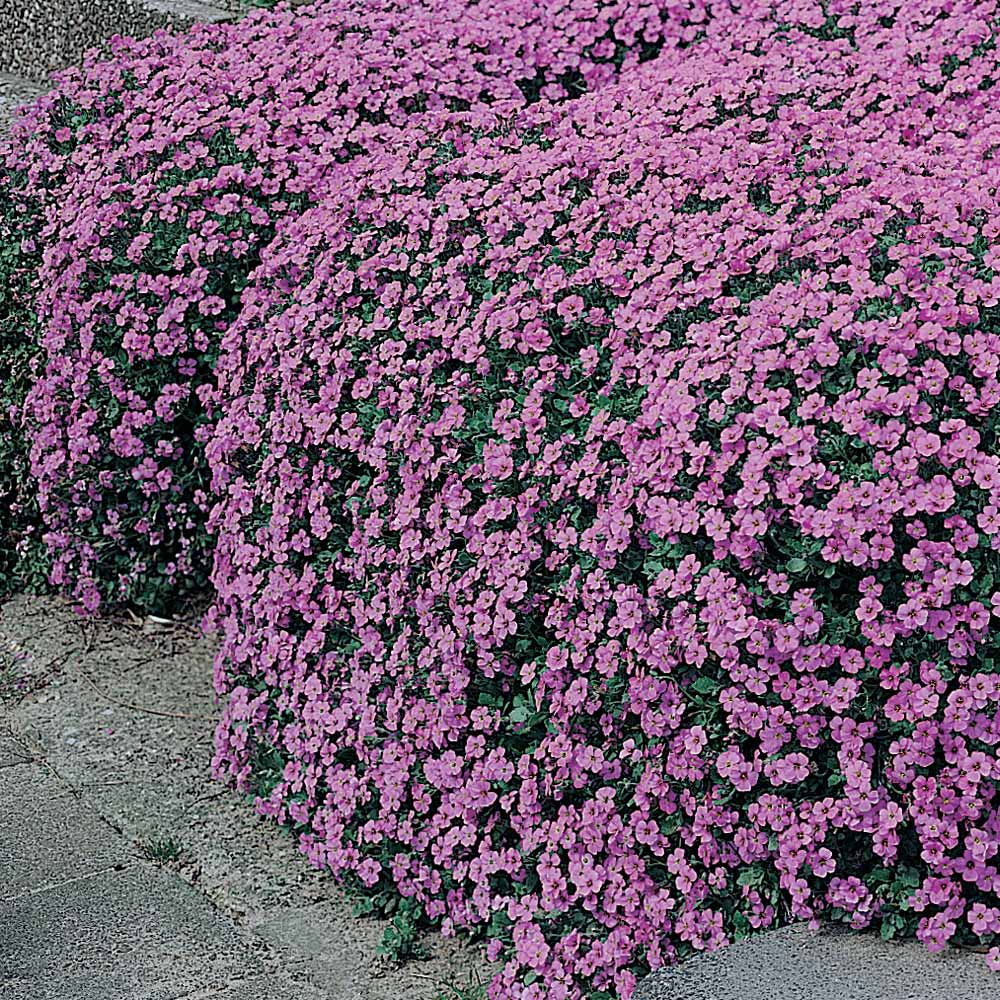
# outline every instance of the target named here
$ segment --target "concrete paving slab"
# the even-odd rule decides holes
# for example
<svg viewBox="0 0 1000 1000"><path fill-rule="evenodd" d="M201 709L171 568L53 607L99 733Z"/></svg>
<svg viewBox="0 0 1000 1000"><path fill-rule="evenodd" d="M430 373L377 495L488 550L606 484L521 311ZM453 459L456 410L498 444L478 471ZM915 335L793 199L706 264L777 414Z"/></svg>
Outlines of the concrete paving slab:
<svg viewBox="0 0 1000 1000"><path fill-rule="evenodd" d="M639 985L633 1000L860 1000L995 1000L1000 994L1000 977L988 970L981 955L953 950L932 956L920 942L884 942L878 935L854 933L837 927L811 932L805 923L757 935L715 953L700 955L675 968L658 970Z"/></svg>
<svg viewBox="0 0 1000 1000"><path fill-rule="evenodd" d="M33 763L7 769L0 785L0 815L4 829L0 841L0 900L8 902L25 895L47 891L63 884L98 873L134 867L140 860L136 852L103 820L65 785L40 766Z"/></svg>
<svg viewBox="0 0 1000 1000"><path fill-rule="evenodd" d="M5 1000L183 1000L322 1000L312 985L281 966L281 960L262 938L241 927L173 869L151 863L138 844L105 820L47 757L37 735L15 727L17 704L9 704L0 720L0 760L17 753L17 762L5 767L0 785L0 996ZM73 762L86 743L80 722L58 716L59 690L31 692L55 724L50 735L62 761ZM54 662L51 657L38 655L32 643L53 620L44 614L23 644L27 664ZM105 726L104 705L96 709L95 726Z"/></svg>
<svg viewBox="0 0 1000 1000"><path fill-rule="evenodd" d="M203 991L217 993L266 974L262 964L238 931L201 896L168 872L146 865L124 872L107 872L0 903L0 981L13 983L14 996L40 1000L173 1000Z"/></svg>
<svg viewBox="0 0 1000 1000"><path fill-rule="evenodd" d="M218 984L179 995L171 995L169 1000L327 1000L312 991L302 993L297 986L284 984L277 993L273 979L266 977L243 980L236 984ZM37 985L33 981L17 980L0 982L5 992L1 995L6 1000L106 1000L109 994L93 991L100 988L85 978L80 985L81 993L64 994L54 987L51 993L39 993ZM151 1000L150 994L141 992L109 995L115 1000Z"/></svg>

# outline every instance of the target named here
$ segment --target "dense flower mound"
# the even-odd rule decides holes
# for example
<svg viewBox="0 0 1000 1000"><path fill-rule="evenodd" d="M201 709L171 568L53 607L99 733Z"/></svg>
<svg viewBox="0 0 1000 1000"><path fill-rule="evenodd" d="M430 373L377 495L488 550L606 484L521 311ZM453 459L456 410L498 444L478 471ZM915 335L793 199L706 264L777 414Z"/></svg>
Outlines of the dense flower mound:
<svg viewBox="0 0 1000 1000"><path fill-rule="evenodd" d="M81 69L68 70L17 127L0 191L4 251L0 281L18 289L18 300L7 310L0 348L6 361L2 393L5 445L0 446L1 536L9 553L32 557L0 567L0 591L9 591L44 541L52 584L73 595L88 611L109 600L155 609L206 579L210 548L204 529L206 470L202 449L219 338L237 314L243 289L282 220L301 211L339 166L392 139L409 117L486 104L514 107L539 98L560 100L601 85L640 60L691 44L705 15L698 4L653 6L642 2L485 5L448 0L421 7L395 0L326 0L307 9L256 14L235 25L207 25L181 37L162 32L143 42L115 41L113 60L92 57ZM32 363L38 377L25 399Z"/></svg>
<svg viewBox="0 0 1000 1000"><path fill-rule="evenodd" d="M492 1000L631 996L637 973L790 918L834 918L926 940L995 943L1000 929L999 673L995 664L1000 474L993 415L1000 398L995 260L998 219L997 4L920 3L876 5L752 4L712 12L694 54L663 56L570 103L542 101L516 114L442 112L356 164L273 242L222 345L217 387L228 401L207 448L216 496L217 689L229 702L217 739L216 771L256 795L261 811L295 827L310 858L382 899L400 894L431 922L487 936L489 954L507 963L489 988Z"/></svg>
<svg viewBox="0 0 1000 1000"><path fill-rule="evenodd" d="M0 572L22 580L44 544L53 582L91 609L111 599L151 608L203 580L216 531L213 622L223 637L215 681L228 706L217 736L216 770L297 831L306 854L381 902L403 896L409 914L484 937L505 966L489 989L493 1000L631 997L638 973L790 918L828 917L928 942L985 942L1000 966L1000 672L995 667L1000 477L994 414L1000 395L998 251L996 2L568 3L556 6L324 2L292 16L287 10L129 45L66 75L19 126L0 186L0 404L0 551L21 557Z"/></svg>

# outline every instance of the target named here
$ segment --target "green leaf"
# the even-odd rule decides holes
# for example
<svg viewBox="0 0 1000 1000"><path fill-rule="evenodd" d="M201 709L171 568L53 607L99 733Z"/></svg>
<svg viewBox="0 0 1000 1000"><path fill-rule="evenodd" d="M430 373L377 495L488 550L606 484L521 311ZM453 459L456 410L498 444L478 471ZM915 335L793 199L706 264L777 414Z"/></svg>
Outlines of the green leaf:
<svg viewBox="0 0 1000 1000"><path fill-rule="evenodd" d="M804 559L796 557L790 560L787 565L787 568L790 573L797 574L804 572L807 568L808 565Z"/></svg>
<svg viewBox="0 0 1000 1000"><path fill-rule="evenodd" d="M900 931L904 928L905 924L904 918L898 914L890 913L884 916L880 930L881 936L883 940L888 941L897 936Z"/></svg>
<svg viewBox="0 0 1000 1000"><path fill-rule="evenodd" d="M733 920L735 931L735 940L742 940L748 937L752 931L752 926L745 914L738 911L733 914Z"/></svg>
<svg viewBox="0 0 1000 1000"><path fill-rule="evenodd" d="M716 693L718 689L718 685L717 681L710 677L706 676L700 676L691 684L692 689L699 693L708 695Z"/></svg>

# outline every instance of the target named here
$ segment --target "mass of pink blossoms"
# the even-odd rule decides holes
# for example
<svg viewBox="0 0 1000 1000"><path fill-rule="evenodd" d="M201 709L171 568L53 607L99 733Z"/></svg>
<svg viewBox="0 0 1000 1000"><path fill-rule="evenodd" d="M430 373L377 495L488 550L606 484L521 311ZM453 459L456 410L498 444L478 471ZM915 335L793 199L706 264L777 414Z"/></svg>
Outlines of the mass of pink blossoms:
<svg viewBox="0 0 1000 1000"><path fill-rule="evenodd" d="M227 708L216 735L216 774L255 796L259 811L295 828L305 854L362 893L403 896L443 932L480 935L503 968L488 988L491 1000L629 1000L641 973L791 919L834 919L891 936L914 933L932 949L979 943L1000 969L1000 677L995 620L1000 614L1000 194L998 2L761 2L567 7L538 24L507 7L394 8L390 18L432 44L391 53L373 25L350 34L363 10L319 3L302 21L281 12L181 44L161 37L128 59L161 58L164 66L118 89L133 123L148 90L194 87L202 124L184 144L131 152L114 169L97 163L120 143L96 124L61 164L41 167L52 140L22 135L26 191L50 170L81 200L42 196L39 374L21 412L58 583L101 597L100 559L142 550L193 559L188 537L213 555L216 688ZM398 102L383 116L359 112L350 69L332 86L334 47L324 30L351 41L372 92ZM140 532L130 479L149 500L165 535ZM231 165L206 170L185 158L213 139ZM174 233L169 264L146 258L148 234ZM138 258L103 289L102 252ZM101 550L80 524L100 524ZM131 279L155 290L118 294ZM171 534L182 508L192 527ZM205 66L182 72L192 50Z"/></svg>
<svg viewBox="0 0 1000 1000"><path fill-rule="evenodd" d="M394 144L408 121L443 110L491 104L512 109L541 98L555 102L606 82L644 57L687 44L703 15L700 3L658 6L642 1L485 5L467 0L439 0L423 7L404 0L325 0L310 7L257 13L235 24L204 25L183 36L160 32L142 42L112 40L113 59L92 58L59 76L57 85L16 124L0 187L0 234L23 254L13 265L0 259L0 281L28 270L34 290L27 305L40 355L28 400L15 399L17 388L0 391L9 434L24 435L24 448L11 447L0 475L0 496L13 511L0 513L0 536L23 547L40 537L48 553L50 583L73 596L88 612L110 602L160 610L182 592L205 584L212 551L204 529L207 473L203 451L212 375L221 333L232 323L250 275L283 219L302 210L340 166L383 144ZM0 332L8 354L25 335L26 320ZM30 453L30 476L16 459L19 449ZM10 588L0 558L0 594Z"/></svg>

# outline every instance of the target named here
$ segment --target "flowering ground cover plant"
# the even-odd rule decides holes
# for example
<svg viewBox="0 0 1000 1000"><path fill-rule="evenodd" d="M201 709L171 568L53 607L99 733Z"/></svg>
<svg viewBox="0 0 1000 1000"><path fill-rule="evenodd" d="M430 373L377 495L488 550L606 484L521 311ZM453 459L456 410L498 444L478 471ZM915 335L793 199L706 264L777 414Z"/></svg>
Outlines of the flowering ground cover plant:
<svg viewBox="0 0 1000 1000"><path fill-rule="evenodd" d="M259 21L260 49L207 33L197 72L209 106L237 119L234 188L214 195L186 176L183 244L205 250L222 199L252 196L212 275L241 275L217 315L184 308L186 283L144 306L149 327L183 339L185 368L129 366L118 388L146 400L182 385L190 408L160 418L185 445L149 465L141 448L109 460L125 484L170 472L204 554L214 544L216 686L226 705L214 765L372 906L398 912L397 951L417 919L482 937L504 968L489 987L491 1000L629 1000L640 973L790 919L832 919L928 943L982 943L1000 968L1000 672L996 669L1000 558L998 183L997 4L991 2L766 3L567 8L550 21L556 42L503 49L509 25L482 42L494 7L432 17L422 38L461 37L471 60L497 90L432 98L469 68L447 66L421 101L372 122L351 120L352 91L336 105L341 139L300 109L309 87L274 70L259 106L211 103L214 59L232 68L303 29L280 13ZM18 303L36 297L40 363L23 414L56 566L107 598L66 511L53 516L50 498L102 486L101 535L130 494L101 480L102 444L128 422L94 390L95 441L72 446L70 394L139 328L87 317L123 305L66 278L103 239L52 198L28 263L64 290L58 302L43 283L15 286ZM108 175L109 193L155 205L154 169L136 152L136 166ZM175 551L124 525L112 552ZM380 35L350 66L395 73ZM128 272L152 283L190 277L194 263ZM309 16L356 18L362 9L321 5ZM87 152L54 169L87 171ZM146 578L158 587L171 568L150 566ZM571 48L583 20L590 49ZM323 59L320 39L298 68Z"/></svg>
<svg viewBox="0 0 1000 1000"><path fill-rule="evenodd" d="M637 973L789 918L833 918L927 941L995 942L998 928L998 676L992 663L998 458L991 415L997 401L996 146L994 6L934 10L761 6L708 22L695 59L668 55L568 104L540 103L511 118L477 112L413 124L407 142L372 154L277 239L224 342L218 389L229 402L207 451L215 468L217 686L230 701L218 737L217 770L258 795L260 810L296 827L310 858L385 899L397 896L445 929L482 933L506 967L489 988L492 998L631 996Z"/></svg>
<svg viewBox="0 0 1000 1000"><path fill-rule="evenodd" d="M629 0L613 5L505 5L501 11L460 0L419 7L396 1L327 0L306 9L261 12L233 25L206 25L182 37L162 32L140 43L112 42L113 60L92 56L81 69L68 70L17 126L0 189L3 281L18 298L5 306L3 352L18 359L4 378L5 442L0 469L0 488L7 502L0 533L6 542L0 592L42 577L92 611L103 601L157 610L206 580L211 548L204 527L206 469L202 449L219 338L238 312L241 292L284 217L294 216L340 165L391 139L408 118L444 108L567 97L612 78L624 67L692 37L700 8L653 9ZM36 367L30 389L24 370Z"/></svg>

